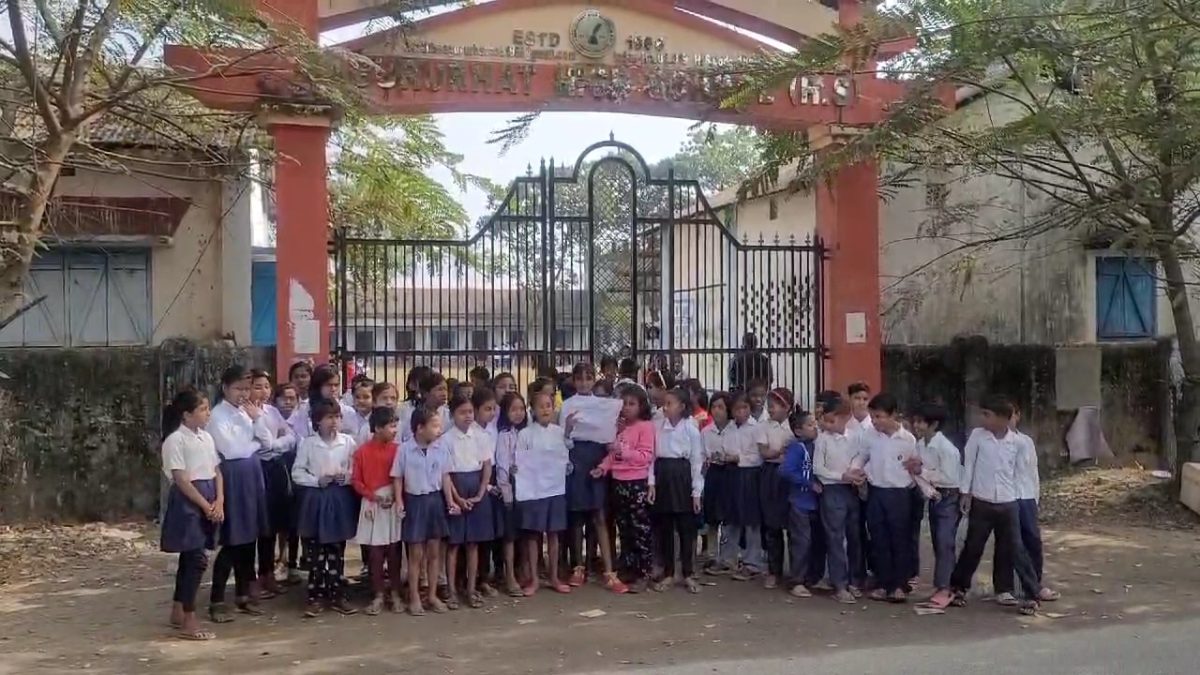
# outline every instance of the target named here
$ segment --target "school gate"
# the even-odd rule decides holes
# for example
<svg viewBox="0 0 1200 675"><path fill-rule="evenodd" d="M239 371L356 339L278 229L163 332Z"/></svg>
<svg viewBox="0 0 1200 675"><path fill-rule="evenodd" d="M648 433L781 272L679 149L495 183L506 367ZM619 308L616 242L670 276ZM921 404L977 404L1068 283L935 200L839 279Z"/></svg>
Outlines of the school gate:
<svg viewBox="0 0 1200 675"><path fill-rule="evenodd" d="M713 388L726 388L729 366L746 332L752 332L770 361L775 384L806 395L821 389L823 248L819 240L751 241L730 230L708 205L698 181L654 174L636 149L610 139L588 147L571 166L547 162L513 181L499 207L468 237L455 240L334 238L331 245L335 278L333 350L336 359L363 361L375 378L402 383L407 369L422 363L461 380L474 365L513 373L524 387L543 363L565 370L581 359L598 364L601 356L632 357L642 366L669 368Z"/></svg>

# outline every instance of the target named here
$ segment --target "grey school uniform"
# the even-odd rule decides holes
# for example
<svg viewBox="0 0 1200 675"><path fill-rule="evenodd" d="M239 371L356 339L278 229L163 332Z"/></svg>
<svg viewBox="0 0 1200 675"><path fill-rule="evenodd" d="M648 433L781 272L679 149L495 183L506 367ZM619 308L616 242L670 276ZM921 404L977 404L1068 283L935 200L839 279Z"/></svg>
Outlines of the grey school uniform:
<svg viewBox="0 0 1200 675"><path fill-rule="evenodd" d="M437 442L422 448L414 439L405 442L398 451L391 473L392 477L402 479L404 492L403 497L405 516L401 525L401 539L406 543L422 543L447 536L447 512L445 499L442 489L442 479L449 471L451 466L450 455L444 446Z"/></svg>

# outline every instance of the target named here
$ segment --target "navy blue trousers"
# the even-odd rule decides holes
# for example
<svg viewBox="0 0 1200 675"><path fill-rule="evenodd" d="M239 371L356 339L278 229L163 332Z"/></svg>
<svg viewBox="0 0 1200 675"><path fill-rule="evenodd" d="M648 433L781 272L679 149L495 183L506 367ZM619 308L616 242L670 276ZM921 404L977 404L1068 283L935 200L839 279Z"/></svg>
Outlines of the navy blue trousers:
<svg viewBox="0 0 1200 675"><path fill-rule="evenodd" d="M1039 507L1036 500L1023 499L1016 501L1020 541L1033 567L1034 572L1039 583L1043 580L1044 556L1042 538L1038 521ZM1007 550L1001 551L998 547L995 552L993 564L993 583L996 593L1014 592L1015 566L1014 556Z"/></svg>
<svg viewBox="0 0 1200 675"><path fill-rule="evenodd" d="M884 488L870 486L868 496L868 525L871 541L873 563L878 586L889 593L904 589L909 576L913 555L910 550L912 542L911 536L912 526L911 514L912 508L912 498L908 488Z"/></svg>
<svg viewBox="0 0 1200 675"><path fill-rule="evenodd" d="M864 581L863 546L859 526L861 501L854 486L845 484L825 485L821 498L820 514L824 528L830 583L840 591L852 585L861 587Z"/></svg>
<svg viewBox="0 0 1200 675"><path fill-rule="evenodd" d="M942 489L940 500L928 502L929 522L935 561L934 566L934 586L938 589L949 588L952 574L956 560L956 538L961 516L959 505L959 490Z"/></svg>

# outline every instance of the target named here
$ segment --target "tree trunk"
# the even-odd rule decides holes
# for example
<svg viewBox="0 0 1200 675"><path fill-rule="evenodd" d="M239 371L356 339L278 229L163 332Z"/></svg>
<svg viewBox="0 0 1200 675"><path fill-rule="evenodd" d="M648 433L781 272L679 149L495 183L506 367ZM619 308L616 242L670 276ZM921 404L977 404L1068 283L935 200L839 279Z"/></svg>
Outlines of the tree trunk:
<svg viewBox="0 0 1200 675"><path fill-rule="evenodd" d="M0 321L11 317L25 305L24 286L34 253L40 241L43 230L45 212L64 161L75 141L76 133L65 133L47 140L33 155L40 160L35 171L30 175L27 192L19 197L17 212L13 221L2 226L0 241Z"/></svg>
<svg viewBox="0 0 1200 675"><path fill-rule="evenodd" d="M1187 290L1187 281L1176 250L1170 242L1160 246L1159 255L1163 268L1168 298L1171 305L1181 362L1184 373L1179 408L1175 411L1174 420L1177 447L1174 459L1174 472L1177 482L1184 463L1200 459L1197 453L1198 434L1200 430L1200 346L1198 342Z"/></svg>

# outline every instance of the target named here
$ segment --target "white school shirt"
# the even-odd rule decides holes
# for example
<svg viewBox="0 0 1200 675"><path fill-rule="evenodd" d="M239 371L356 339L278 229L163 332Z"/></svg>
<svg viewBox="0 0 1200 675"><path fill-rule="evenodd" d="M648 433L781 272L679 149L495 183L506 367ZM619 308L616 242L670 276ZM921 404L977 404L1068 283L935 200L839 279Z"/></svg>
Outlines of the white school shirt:
<svg viewBox="0 0 1200 675"><path fill-rule="evenodd" d="M703 472L705 449L697 423L690 417L684 417L678 425L672 425L670 421L664 417L654 423L656 432L655 459L688 459L691 471L691 496L696 499L702 495L704 483ZM652 466L648 476L648 486L655 486L655 473Z"/></svg>
<svg viewBox="0 0 1200 675"><path fill-rule="evenodd" d="M210 480L215 478L220 459L211 435L202 428L194 431L185 426L181 426L163 441L161 449L162 471L169 481L172 477L172 471L177 470L185 471L187 481Z"/></svg>
<svg viewBox="0 0 1200 675"><path fill-rule="evenodd" d="M882 488L908 488L914 484L912 477L902 463L917 454L916 438L901 426L894 434L889 435L873 428L862 432L856 441L862 453L868 480L871 486Z"/></svg>
<svg viewBox="0 0 1200 675"><path fill-rule="evenodd" d="M343 417L341 425L341 432L351 436L353 438L357 439L365 429L369 439L370 431L369 417L372 411L368 411L366 415L361 414L358 410L352 407L347 412L343 406Z"/></svg>
<svg viewBox="0 0 1200 675"><path fill-rule="evenodd" d="M311 407L309 401L304 401L297 406L297 408L287 421L300 441L316 434L311 419ZM347 420L357 415L353 408L339 401L338 403L343 421L343 431Z"/></svg>
<svg viewBox="0 0 1200 675"><path fill-rule="evenodd" d="M515 451L516 482L515 497L518 502L524 502L562 495L566 493L566 479L569 457L564 430L554 423L544 426L533 422L518 434Z"/></svg>
<svg viewBox="0 0 1200 675"><path fill-rule="evenodd" d="M454 473L472 472L481 470L485 462L492 462L494 457L494 446L489 435L477 425L472 424L465 432L454 426L447 430L437 442L444 445L451 458L450 471Z"/></svg>
<svg viewBox="0 0 1200 675"><path fill-rule="evenodd" d="M294 431L275 406L266 403L263 407L263 413L254 423L254 434L260 445L258 452L259 458L265 461L272 460L297 449L298 440Z"/></svg>
<svg viewBox="0 0 1200 675"><path fill-rule="evenodd" d="M704 445L705 455L706 459L711 463L720 464L726 464L724 441L725 432L732 427L732 423L727 423L724 429L719 429L715 422L702 429L701 435L702 441Z"/></svg>
<svg viewBox="0 0 1200 675"><path fill-rule="evenodd" d="M824 485L839 484L847 484L843 477L847 470L860 463L859 459L860 451L859 446L846 434L821 431L814 443L813 472Z"/></svg>
<svg viewBox="0 0 1200 675"><path fill-rule="evenodd" d="M517 441L520 430L511 428L499 433L496 442L496 448L494 458L497 484L505 501L510 503L513 499L511 469L514 465Z"/></svg>
<svg viewBox="0 0 1200 675"><path fill-rule="evenodd" d="M605 398L592 395L575 395L563 402L557 423L565 428L566 420L571 414L575 414L575 422L570 435L572 441L588 441L608 445L616 440L618 419L623 403L621 399Z"/></svg>
<svg viewBox="0 0 1200 675"><path fill-rule="evenodd" d="M922 461L922 469L921 476L935 488L942 489L957 489L961 487L962 464L962 455L955 445L939 431L928 442L921 438L916 445Z"/></svg>
<svg viewBox="0 0 1200 675"><path fill-rule="evenodd" d="M964 453L965 462L961 488L972 496L991 503L1009 503L1018 499L1017 466L1023 443L1015 432L1008 430L1000 439L986 429L976 428L970 435Z"/></svg>
<svg viewBox="0 0 1200 675"><path fill-rule="evenodd" d="M769 449L778 451L779 455L774 459L764 459L764 462L774 463L778 464L783 462L784 452L789 444L797 438L787 422L782 423L770 419L757 425L758 433L758 444L767 446Z"/></svg>
<svg viewBox="0 0 1200 675"><path fill-rule="evenodd" d="M863 420L859 420L851 415L846 425L845 434L853 440L865 432L874 430L872 419L869 414Z"/></svg>
<svg viewBox="0 0 1200 675"><path fill-rule="evenodd" d="M402 442L412 440L414 435L411 426L412 415L416 407L416 403L408 407L406 411L401 411L400 415L402 424L400 436ZM452 418L449 410L448 405L443 405L437 410L442 422L443 435L453 426Z"/></svg>
<svg viewBox="0 0 1200 675"><path fill-rule="evenodd" d="M297 451L297 457L292 472L292 480L297 485L308 487L319 487L321 477L343 474L347 475L347 485L352 471L352 456L357 446L349 435L339 432L328 442L319 435L310 436L301 441Z"/></svg>
<svg viewBox="0 0 1200 675"><path fill-rule="evenodd" d="M392 466L391 477L403 480L404 494L418 496L434 493L442 491L442 479L450 470L450 456L444 445L435 442L422 449L415 440L409 440L401 445Z"/></svg>
<svg viewBox="0 0 1200 675"><path fill-rule="evenodd" d="M751 420L759 424L765 423L770 420L769 416L768 407L764 404L762 411L756 416L751 410Z"/></svg>
<svg viewBox="0 0 1200 675"><path fill-rule="evenodd" d="M1021 451L1018 456L1017 471L1017 499L1022 500L1040 500L1040 479L1038 461L1035 443L1031 437L1018 430L1013 430L1021 443Z"/></svg>
<svg viewBox="0 0 1200 675"><path fill-rule="evenodd" d="M245 411L232 405L226 400L222 400L213 410L206 429L213 439L217 451L224 461L253 457L260 447L254 432L254 423Z"/></svg>
<svg viewBox="0 0 1200 675"><path fill-rule="evenodd" d="M746 423L739 427L734 421L730 423L723 434L725 451L728 455L737 457L737 466L741 468L751 468L761 466L763 462L758 446L759 434L756 423L752 417Z"/></svg>

